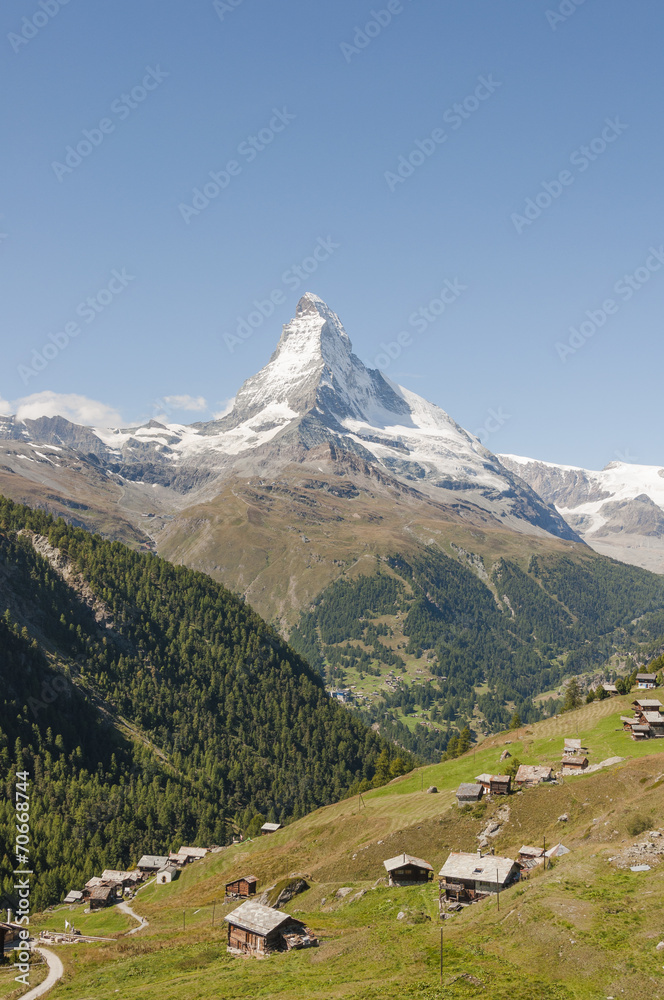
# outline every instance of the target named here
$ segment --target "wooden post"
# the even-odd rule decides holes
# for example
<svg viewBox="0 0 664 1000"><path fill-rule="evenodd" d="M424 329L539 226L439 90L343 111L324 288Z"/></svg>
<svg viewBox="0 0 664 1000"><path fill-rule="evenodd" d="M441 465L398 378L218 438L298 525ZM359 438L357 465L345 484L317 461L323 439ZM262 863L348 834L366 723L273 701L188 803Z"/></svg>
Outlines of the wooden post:
<svg viewBox="0 0 664 1000"><path fill-rule="evenodd" d="M497 879L497 904L498 910L500 909L499 896L500 892L499 873L498 868L496 869Z"/></svg>
<svg viewBox="0 0 664 1000"><path fill-rule="evenodd" d="M443 938L444 930L441 924L440 949L440 983L442 987L443 979L444 962L443 955L444 955L443 948Z"/></svg>
<svg viewBox="0 0 664 1000"><path fill-rule="evenodd" d="M544 836L543 840L544 852L544 858L543 865L545 871L546 869L546 839Z"/></svg>
<svg viewBox="0 0 664 1000"><path fill-rule="evenodd" d="M212 922L212 926L214 926L216 900L213 900Z"/></svg>
<svg viewBox="0 0 664 1000"><path fill-rule="evenodd" d="M183 931L185 931L185 910L183 910Z"/></svg>

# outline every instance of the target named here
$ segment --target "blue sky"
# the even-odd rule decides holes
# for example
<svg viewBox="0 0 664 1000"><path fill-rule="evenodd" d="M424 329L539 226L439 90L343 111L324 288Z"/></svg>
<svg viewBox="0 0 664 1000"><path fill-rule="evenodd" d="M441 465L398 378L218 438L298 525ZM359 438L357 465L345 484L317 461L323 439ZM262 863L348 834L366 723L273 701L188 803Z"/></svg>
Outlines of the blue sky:
<svg viewBox="0 0 664 1000"><path fill-rule="evenodd" d="M244 379L267 361L303 290L315 291L340 314L359 357L438 404L494 450L598 468L615 459L662 464L659 404L663 363L664 243L661 116L663 7L652 3L628 8L617 0L499 3L494 0L390 0L386 3L243 0L143 1L7 0L0 13L5 151L0 206L0 272L2 284L0 411L61 411L81 419L134 421L164 414L172 421L191 422L220 412Z"/></svg>

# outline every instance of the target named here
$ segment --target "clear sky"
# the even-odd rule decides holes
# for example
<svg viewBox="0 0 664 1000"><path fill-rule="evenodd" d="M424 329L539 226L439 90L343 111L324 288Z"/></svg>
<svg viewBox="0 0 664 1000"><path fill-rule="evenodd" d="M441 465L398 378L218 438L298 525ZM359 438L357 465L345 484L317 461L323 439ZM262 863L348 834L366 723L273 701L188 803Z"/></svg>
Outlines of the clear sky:
<svg viewBox="0 0 664 1000"><path fill-rule="evenodd" d="M663 367L664 244L662 119L664 6L652 0L630 6L617 0L498 2L494 0L317 0L94 0L6 0L0 11L3 158L0 215L1 332L0 412L61 412L79 419L131 422L161 415L189 423L221 412L244 379L266 363L303 290L315 291L340 315L359 357L439 405L494 450L596 468L616 459L663 464L660 406Z"/></svg>

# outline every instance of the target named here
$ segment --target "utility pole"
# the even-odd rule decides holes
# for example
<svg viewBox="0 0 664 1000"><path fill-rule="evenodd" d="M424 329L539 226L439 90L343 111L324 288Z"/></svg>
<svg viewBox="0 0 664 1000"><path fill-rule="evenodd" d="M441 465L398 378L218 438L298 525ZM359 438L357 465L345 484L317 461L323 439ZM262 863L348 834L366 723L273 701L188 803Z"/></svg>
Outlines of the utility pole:
<svg viewBox="0 0 664 1000"><path fill-rule="evenodd" d="M498 912L500 908L499 898L500 890L499 875L498 868L496 869L497 879L497 902Z"/></svg>
<svg viewBox="0 0 664 1000"><path fill-rule="evenodd" d="M183 931L185 931L185 915L186 911L184 909L183 911Z"/></svg>
<svg viewBox="0 0 664 1000"><path fill-rule="evenodd" d="M213 900L212 922L212 926L214 926L216 900Z"/></svg>
<svg viewBox="0 0 664 1000"><path fill-rule="evenodd" d="M543 865L545 871L546 869L546 839L544 836L543 840L544 852L544 858Z"/></svg>
<svg viewBox="0 0 664 1000"><path fill-rule="evenodd" d="M443 972L444 968L443 959L443 936L444 932L442 924L441 926L440 947L440 983L442 987L443 981Z"/></svg>

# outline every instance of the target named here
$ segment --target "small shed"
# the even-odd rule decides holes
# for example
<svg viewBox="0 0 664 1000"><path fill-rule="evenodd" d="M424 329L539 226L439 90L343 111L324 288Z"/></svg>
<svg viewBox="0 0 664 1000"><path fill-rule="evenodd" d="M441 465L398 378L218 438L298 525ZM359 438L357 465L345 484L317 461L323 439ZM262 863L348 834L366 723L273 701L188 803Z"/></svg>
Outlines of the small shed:
<svg viewBox="0 0 664 1000"><path fill-rule="evenodd" d="M447 898L462 902L472 901L480 896L500 891L519 878L520 874L519 865L512 859L491 855L482 856L480 852L475 853L453 852L449 856L439 874L441 889Z"/></svg>
<svg viewBox="0 0 664 1000"><path fill-rule="evenodd" d="M262 825L261 830L261 835L268 835L276 832L283 826L279 823L271 823L267 822Z"/></svg>
<svg viewBox="0 0 664 1000"><path fill-rule="evenodd" d="M658 699L637 699L632 703L632 707L636 712L643 711L656 711L661 713L663 705Z"/></svg>
<svg viewBox="0 0 664 1000"><path fill-rule="evenodd" d="M587 748L583 747L580 739L576 738L564 738L564 746L563 753L566 755L571 755L575 756L580 754L583 751L587 752Z"/></svg>
<svg viewBox="0 0 664 1000"><path fill-rule="evenodd" d="M474 804L479 802L484 792L484 788L482 784L478 783L461 783L458 788L456 793L457 803L459 807L468 804Z"/></svg>
<svg viewBox="0 0 664 1000"><path fill-rule="evenodd" d="M484 791L488 794L508 794L511 789L511 777L508 775L495 775L484 773L476 777L476 782L482 785Z"/></svg>
<svg viewBox="0 0 664 1000"><path fill-rule="evenodd" d="M135 885L143 879L142 872L136 871L130 872L126 871L106 869L102 873L101 878L102 882L113 882L120 883L123 887Z"/></svg>
<svg viewBox="0 0 664 1000"><path fill-rule="evenodd" d="M169 860L167 856L161 856L143 855L140 859L137 866L140 871L148 873L155 873L165 866Z"/></svg>
<svg viewBox="0 0 664 1000"><path fill-rule="evenodd" d="M187 864L190 859L187 854L183 854L179 852L170 852L168 858L168 862L172 864L176 864L180 868Z"/></svg>
<svg viewBox="0 0 664 1000"><path fill-rule="evenodd" d="M180 873L179 866L169 863L157 872L156 879L156 884L167 884L177 879Z"/></svg>
<svg viewBox="0 0 664 1000"><path fill-rule="evenodd" d="M650 738L652 735L652 730L650 725L637 723L631 726L631 734L633 739L637 741Z"/></svg>
<svg viewBox="0 0 664 1000"><path fill-rule="evenodd" d="M587 757L580 755L571 755L562 757L561 767L563 774L572 774L581 773L587 768L589 763Z"/></svg>
<svg viewBox="0 0 664 1000"><path fill-rule="evenodd" d="M523 845L518 852L518 861L531 867L535 864L539 864L544 856L544 848L527 845Z"/></svg>
<svg viewBox="0 0 664 1000"><path fill-rule="evenodd" d="M520 765L515 776L515 784L520 788L528 788L533 787L542 782L546 782L551 780L553 776L553 772L552 768L548 766L530 765Z"/></svg>
<svg viewBox="0 0 664 1000"><path fill-rule="evenodd" d="M226 898L247 898L256 894L258 881L256 876L252 875L247 875L236 879L226 884L225 889Z"/></svg>
<svg viewBox="0 0 664 1000"><path fill-rule="evenodd" d="M235 954L265 955L273 951L285 951L317 945L317 939L303 923L276 909L260 904L253 900L248 900L224 917L228 925L228 951Z"/></svg>
<svg viewBox="0 0 664 1000"><path fill-rule="evenodd" d="M664 736L664 717L659 712L653 711L644 711L639 714L639 722L643 725L647 725L651 728L653 737L660 737Z"/></svg>
<svg viewBox="0 0 664 1000"><path fill-rule="evenodd" d="M82 891L74 890L70 890L63 900L64 904L75 904L83 902L84 895Z"/></svg>
<svg viewBox="0 0 664 1000"><path fill-rule="evenodd" d="M404 853L384 861L384 867L388 873L390 886L404 886L427 882L433 879L433 867L426 861Z"/></svg>
<svg viewBox="0 0 664 1000"><path fill-rule="evenodd" d="M18 940L18 927L10 923L0 922L0 955L4 954L4 948L6 944Z"/></svg>
<svg viewBox="0 0 664 1000"><path fill-rule="evenodd" d="M637 673L636 678L636 684L639 689L651 689L656 687L657 677L656 673Z"/></svg>
<svg viewBox="0 0 664 1000"><path fill-rule="evenodd" d="M619 694L618 690L615 684L602 684L603 689L610 697L616 696Z"/></svg>

